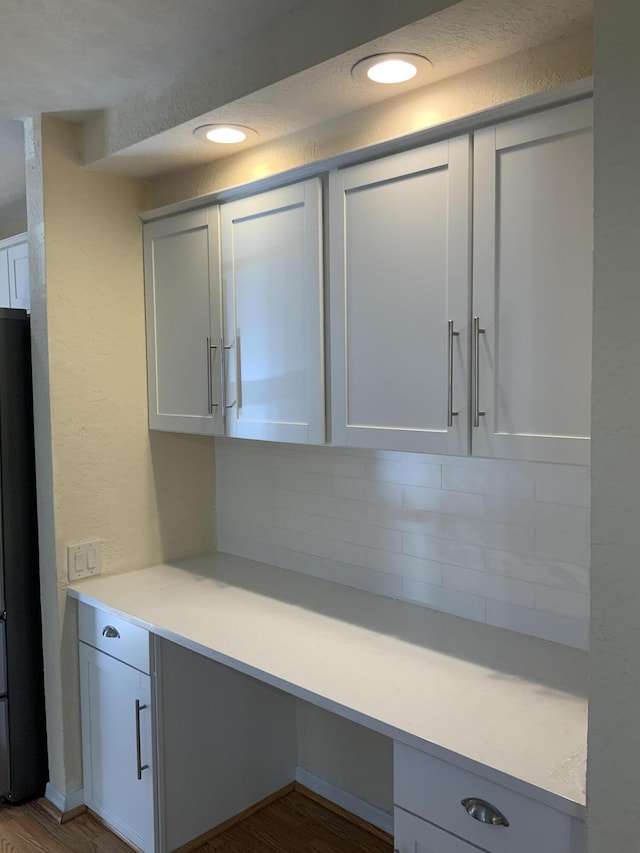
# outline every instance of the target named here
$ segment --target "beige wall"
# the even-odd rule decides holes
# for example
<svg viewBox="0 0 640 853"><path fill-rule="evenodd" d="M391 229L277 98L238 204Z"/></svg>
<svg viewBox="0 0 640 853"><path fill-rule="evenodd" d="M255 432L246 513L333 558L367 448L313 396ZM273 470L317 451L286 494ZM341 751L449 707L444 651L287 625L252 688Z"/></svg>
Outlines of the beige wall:
<svg viewBox="0 0 640 853"><path fill-rule="evenodd" d="M395 98L232 156L155 180L152 184L152 207L157 207L267 177L352 150L441 124L528 95L545 91L562 84L588 77L592 74L592 29L587 27L572 35Z"/></svg>
<svg viewBox="0 0 640 853"><path fill-rule="evenodd" d="M45 654L51 782L59 792L72 791L81 785L76 633L73 607L66 603L66 545L93 539L102 540L103 573L129 571L173 557L210 551L214 545L214 451L212 439L149 432L147 423L143 269L139 214L148 204L148 188L139 181L89 172L79 165L78 126L47 117L27 127L30 250L32 267L34 359Z"/></svg>

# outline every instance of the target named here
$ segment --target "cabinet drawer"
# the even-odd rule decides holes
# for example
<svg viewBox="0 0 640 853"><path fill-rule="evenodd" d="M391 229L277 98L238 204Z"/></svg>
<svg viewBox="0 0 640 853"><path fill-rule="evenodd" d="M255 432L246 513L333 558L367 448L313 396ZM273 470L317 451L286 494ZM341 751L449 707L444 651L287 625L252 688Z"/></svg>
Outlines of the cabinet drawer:
<svg viewBox="0 0 640 853"><path fill-rule="evenodd" d="M394 848L397 853L488 853L472 845L441 829L396 807L394 811Z"/></svg>
<svg viewBox="0 0 640 853"><path fill-rule="evenodd" d="M84 642L145 673L150 673L150 641L149 632L142 628L114 615L83 603L79 603L79 639Z"/></svg>
<svg viewBox="0 0 640 853"><path fill-rule="evenodd" d="M539 803L509 789L402 744L394 743L394 804L492 853L560 853L584 853L584 823L564 813ZM461 801L472 797L488 802L508 820L509 826L496 826L476 820L468 814Z"/></svg>

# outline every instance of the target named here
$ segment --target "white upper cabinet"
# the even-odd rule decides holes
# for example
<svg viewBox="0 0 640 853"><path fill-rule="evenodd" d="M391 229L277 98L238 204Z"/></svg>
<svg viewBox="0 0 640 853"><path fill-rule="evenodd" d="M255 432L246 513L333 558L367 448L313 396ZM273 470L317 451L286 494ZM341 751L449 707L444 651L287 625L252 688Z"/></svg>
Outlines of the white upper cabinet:
<svg viewBox="0 0 640 853"><path fill-rule="evenodd" d="M7 252L7 250L0 249L0 308L7 308L11 307L10 296L9 271Z"/></svg>
<svg viewBox="0 0 640 853"><path fill-rule="evenodd" d="M149 413L149 425L153 429L202 434L222 434L220 337L222 333L219 281L218 226L218 207L180 214L145 225L144 238Z"/></svg>
<svg viewBox="0 0 640 853"><path fill-rule="evenodd" d="M227 204L221 205L221 250L224 312L224 341L226 434L237 437L309 444L323 443L325 430L324 396L323 307L321 185L317 178L306 182Z"/></svg>
<svg viewBox="0 0 640 853"><path fill-rule="evenodd" d="M0 241L0 307L30 310L30 287L27 234Z"/></svg>
<svg viewBox="0 0 640 853"><path fill-rule="evenodd" d="M329 174L329 353L332 445L588 465L590 426L593 177L592 100L588 99L480 130L472 137L462 136ZM316 178L284 188L153 222L145 227L145 248L150 426L157 429L316 445L325 442L322 183ZM11 272L0 259L0 294L11 289Z"/></svg>
<svg viewBox="0 0 640 853"><path fill-rule="evenodd" d="M473 311L478 331L472 339L472 352L477 355L474 378L472 447L475 455L554 462L589 463L590 420L593 179L592 103L589 99L475 133Z"/></svg>
<svg viewBox="0 0 640 853"><path fill-rule="evenodd" d="M468 336L470 269L470 139L465 136L334 173L330 177L330 195L332 442L338 445L427 452L467 454L468 450Z"/></svg>
<svg viewBox="0 0 640 853"><path fill-rule="evenodd" d="M28 255L28 242L22 242L10 247L7 252L8 258L10 299L12 308L23 309L30 310L30 302L29 264Z"/></svg>

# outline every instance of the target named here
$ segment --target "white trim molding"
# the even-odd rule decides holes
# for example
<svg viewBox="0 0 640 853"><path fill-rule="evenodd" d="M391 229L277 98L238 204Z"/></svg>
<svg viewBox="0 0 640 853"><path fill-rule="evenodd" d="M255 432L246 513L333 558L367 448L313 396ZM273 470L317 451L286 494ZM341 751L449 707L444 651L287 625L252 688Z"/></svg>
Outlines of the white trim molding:
<svg viewBox="0 0 640 853"><path fill-rule="evenodd" d="M301 767L296 767L296 781L318 795L348 811L393 836L394 827L393 816L379 808L336 786L330 782L312 773Z"/></svg>
<svg viewBox="0 0 640 853"><path fill-rule="evenodd" d="M80 788L69 792L65 794L59 791L49 782L46 784L45 797L51 803L60 811L63 817L67 813L83 805L84 805L84 789Z"/></svg>

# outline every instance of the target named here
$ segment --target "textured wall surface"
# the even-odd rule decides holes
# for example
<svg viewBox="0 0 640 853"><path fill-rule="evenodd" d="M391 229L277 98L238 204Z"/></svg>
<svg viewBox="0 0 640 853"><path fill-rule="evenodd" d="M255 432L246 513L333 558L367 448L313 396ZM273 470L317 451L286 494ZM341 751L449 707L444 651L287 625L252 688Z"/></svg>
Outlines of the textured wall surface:
<svg viewBox="0 0 640 853"><path fill-rule="evenodd" d="M582 648L587 647L589 603L589 471L588 467L500 461L381 451L311 448L224 439L217 441L218 546L225 551L501 627Z"/></svg>
<svg viewBox="0 0 640 853"><path fill-rule="evenodd" d="M106 110L95 126L89 125L86 148L87 162L92 162L197 117L375 38L454 4L456 0L404 0L395 4L383 0L310 0L281 19L272 21L261 30L222 50L211 51L205 59L188 68L163 89L143 93Z"/></svg>
<svg viewBox="0 0 640 853"><path fill-rule="evenodd" d="M590 28L584 28L573 35L436 83L269 143L207 165L185 170L152 182L152 208L260 179L362 147L424 129L503 103L590 76L592 72L592 34Z"/></svg>
<svg viewBox="0 0 640 853"><path fill-rule="evenodd" d="M40 152L34 147L29 168L36 185L42 174L41 200L33 196L33 284L34 350L37 362L36 377L40 533L47 664L47 690L53 786L64 793L81 785L75 608L66 604L66 545L94 539L102 540L102 572L119 572L147 566L166 558L209 551L215 543L211 517L214 510L214 448L211 439L149 433L147 423L144 306L140 213L148 203L146 186L133 180L91 173L79 165L77 125L45 117ZM59 606L57 626L52 608Z"/></svg>
<svg viewBox="0 0 640 853"><path fill-rule="evenodd" d="M640 130L640 57L637 37L640 30L640 6L623 0L596 0L595 195L595 253L592 417L592 478L593 497L592 542L591 685L588 768L589 853L637 853L640 834L640 740L637 736L640 707L640 297L640 148L638 141Z"/></svg>
<svg viewBox="0 0 640 853"><path fill-rule="evenodd" d="M27 231L27 219L26 198L20 198L0 208L0 240L8 237L12 237Z"/></svg>
<svg viewBox="0 0 640 853"><path fill-rule="evenodd" d="M0 239L22 233L27 230L24 131L22 123L0 116Z"/></svg>

